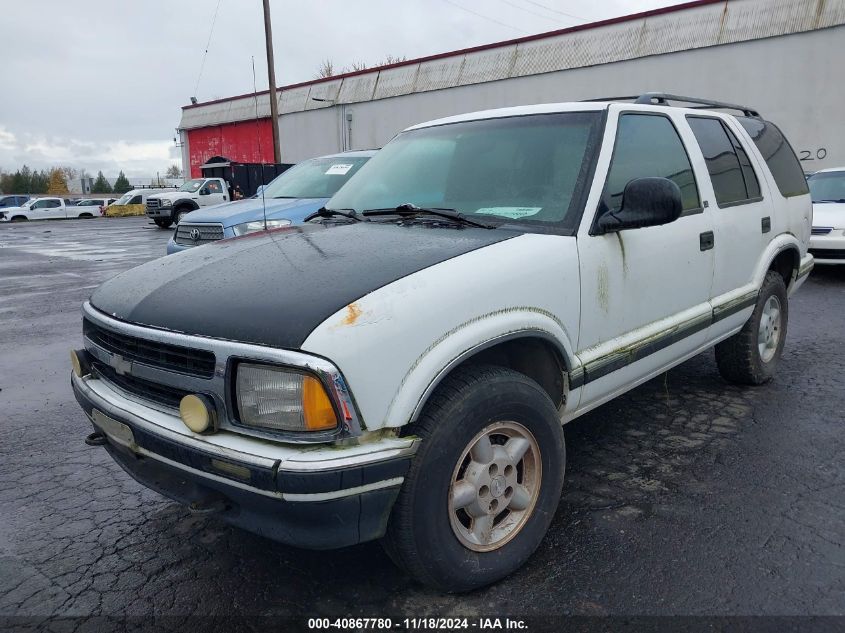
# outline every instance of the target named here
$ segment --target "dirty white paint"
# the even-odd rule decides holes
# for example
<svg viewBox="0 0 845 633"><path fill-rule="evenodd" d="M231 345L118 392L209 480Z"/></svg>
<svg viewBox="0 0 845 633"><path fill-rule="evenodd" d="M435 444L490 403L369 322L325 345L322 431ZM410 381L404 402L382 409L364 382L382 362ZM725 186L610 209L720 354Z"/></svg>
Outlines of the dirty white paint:
<svg viewBox="0 0 845 633"><path fill-rule="evenodd" d="M613 103L608 110L608 120L594 178L576 236L526 234L456 257L408 276L371 293L336 312L312 332L301 348L331 359L344 374L368 429L406 425L426 392L453 360L486 343L515 332L540 333L553 337L565 352L570 370L628 354L636 346L684 331L674 343L571 391L561 416L567 421L650 378L736 332L750 315L751 307L711 324L712 308L755 294L774 256L785 247L796 248L807 265L809 233L803 229L812 210L808 195L785 199L780 194L753 142L730 115L712 114L731 124L752 160L763 190L764 202L722 209L717 206L705 162L685 117L702 111L683 108L659 108L672 121L686 147L704 209L665 225L625 231L623 235L592 236L590 232L611 160L619 115L632 112L655 112L655 107ZM548 112L555 106L536 106L457 117L453 120ZM699 234L710 231L715 234L715 248L701 251ZM761 233L761 215L771 217L771 233ZM565 105L560 110L598 107Z"/></svg>

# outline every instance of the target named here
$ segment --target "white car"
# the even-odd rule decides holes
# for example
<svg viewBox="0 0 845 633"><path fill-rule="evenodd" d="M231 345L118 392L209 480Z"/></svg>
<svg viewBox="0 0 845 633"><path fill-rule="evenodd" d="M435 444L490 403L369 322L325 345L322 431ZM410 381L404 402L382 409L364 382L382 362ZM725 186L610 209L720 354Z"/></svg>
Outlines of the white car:
<svg viewBox="0 0 845 633"><path fill-rule="evenodd" d="M0 209L0 221L9 221L14 222L32 220L55 219L92 218L100 215L100 206L89 206L67 205L64 199L57 197L32 198L20 207L15 207Z"/></svg>
<svg viewBox="0 0 845 633"><path fill-rule="evenodd" d="M845 167L824 169L809 176L808 181L813 203L813 212L812 235L810 242L810 252L819 264L845 264Z"/></svg>
<svg viewBox="0 0 845 633"><path fill-rule="evenodd" d="M814 262L808 251L812 206L799 161L777 127L749 108L649 92L635 100L545 104L471 113L417 125L397 135L336 193L312 221L224 241L145 264L104 282L83 306L84 349L72 351L72 387L94 430L86 442L105 448L136 480L186 505L262 535L301 547L332 548L382 538L393 560L422 582L447 591L469 590L500 579L521 566L538 546L557 512L565 471L564 424L715 345L718 370L731 383L758 385L773 379L788 333L789 297L802 285Z"/></svg>

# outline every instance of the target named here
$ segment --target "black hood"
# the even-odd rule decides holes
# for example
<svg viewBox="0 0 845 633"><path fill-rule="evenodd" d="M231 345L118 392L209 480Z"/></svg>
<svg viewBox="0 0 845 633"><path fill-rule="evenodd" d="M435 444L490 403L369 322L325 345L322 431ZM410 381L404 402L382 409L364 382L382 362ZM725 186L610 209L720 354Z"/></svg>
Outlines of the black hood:
<svg viewBox="0 0 845 633"><path fill-rule="evenodd" d="M90 299L96 309L122 321L191 334L291 349L299 348L311 332L330 315L370 292L417 271L468 252L519 235L506 229L442 228L359 222L354 224L327 226L316 224L286 228L216 243L158 259L120 274L97 288Z"/></svg>

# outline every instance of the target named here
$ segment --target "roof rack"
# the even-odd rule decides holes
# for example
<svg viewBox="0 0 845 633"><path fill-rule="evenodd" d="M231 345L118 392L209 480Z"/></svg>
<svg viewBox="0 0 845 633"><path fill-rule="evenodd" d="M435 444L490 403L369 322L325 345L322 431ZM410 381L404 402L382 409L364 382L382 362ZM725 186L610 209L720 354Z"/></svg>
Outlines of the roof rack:
<svg viewBox="0 0 845 633"><path fill-rule="evenodd" d="M584 100L589 102L598 101L632 101L636 104L669 105L668 101L677 101L692 104L691 108L696 109L727 109L741 111L745 116L757 118L761 118L759 113L756 109L746 106L716 101L657 92L649 92L638 95L597 98Z"/></svg>

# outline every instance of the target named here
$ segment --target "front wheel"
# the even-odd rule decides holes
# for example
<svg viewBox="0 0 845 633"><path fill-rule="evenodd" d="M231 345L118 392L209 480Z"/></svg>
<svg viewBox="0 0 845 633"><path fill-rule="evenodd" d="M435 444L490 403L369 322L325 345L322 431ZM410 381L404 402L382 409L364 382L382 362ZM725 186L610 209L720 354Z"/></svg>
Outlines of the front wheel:
<svg viewBox="0 0 845 633"><path fill-rule="evenodd" d="M472 366L455 371L440 384L419 420L407 430L421 438L420 448L413 461L391 515L383 545L392 559L420 582L449 592L468 591L499 580L522 566L538 546L549 527L558 504L563 483L565 460L564 436L556 408L544 390L527 376L502 367Z"/></svg>
<svg viewBox="0 0 845 633"><path fill-rule="evenodd" d="M173 223L172 219L167 218L169 219L154 219L154 223L160 228L165 228L163 229L169 228Z"/></svg>
<svg viewBox="0 0 845 633"><path fill-rule="evenodd" d="M181 209L176 211L175 217L176 221L177 224L182 221L185 215L186 215L191 212L191 209Z"/></svg>
<svg viewBox="0 0 845 633"><path fill-rule="evenodd" d="M728 381L740 384L755 385L764 384L773 378L783 350L787 331L788 317L788 297L783 278L777 272L769 271L763 281L753 313L740 332L716 345L715 352L717 364L721 375Z"/></svg>

